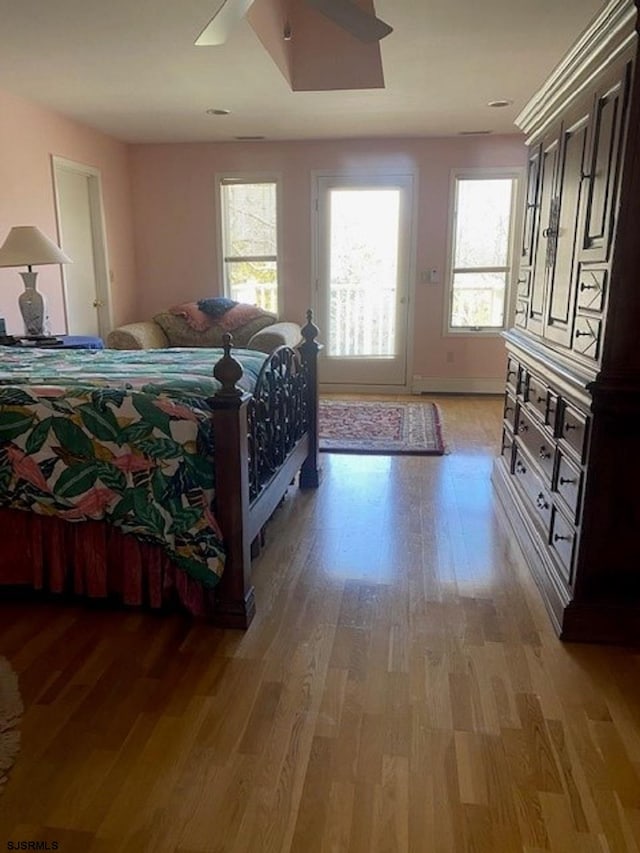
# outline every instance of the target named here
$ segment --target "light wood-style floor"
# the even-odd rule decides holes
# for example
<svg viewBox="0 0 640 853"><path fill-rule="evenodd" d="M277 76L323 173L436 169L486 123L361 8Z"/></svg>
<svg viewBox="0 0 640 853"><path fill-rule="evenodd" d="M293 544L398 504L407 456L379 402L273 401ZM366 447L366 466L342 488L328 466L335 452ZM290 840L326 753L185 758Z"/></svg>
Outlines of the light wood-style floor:
<svg viewBox="0 0 640 853"><path fill-rule="evenodd" d="M62 853L177 851L184 853L344 853L448 853L452 851L590 853L640 852L640 664L637 650L562 644L556 639L532 581L497 516L490 480L502 408L497 398L441 397L440 401L453 454L440 458L323 455L324 480L317 493L292 492L268 529L269 545L255 565L258 616L246 634L191 625L187 618L48 605L13 604L0 606L0 650L17 670L26 706L22 750L0 804L0 850L20 840L56 840Z"/></svg>

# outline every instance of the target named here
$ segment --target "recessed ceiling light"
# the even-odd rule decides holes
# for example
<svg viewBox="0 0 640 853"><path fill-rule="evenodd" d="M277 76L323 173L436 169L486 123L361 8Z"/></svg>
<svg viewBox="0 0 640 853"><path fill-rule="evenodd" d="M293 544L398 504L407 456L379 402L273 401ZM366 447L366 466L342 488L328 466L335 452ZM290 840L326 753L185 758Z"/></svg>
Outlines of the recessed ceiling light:
<svg viewBox="0 0 640 853"><path fill-rule="evenodd" d="M507 107L513 104L513 100L507 99L495 99L488 102L487 106L494 108L502 108Z"/></svg>
<svg viewBox="0 0 640 853"><path fill-rule="evenodd" d="M227 109L214 108L210 108L205 111L207 115L225 116L230 114L231 111Z"/></svg>
<svg viewBox="0 0 640 853"><path fill-rule="evenodd" d="M487 135L493 132L490 130L468 130L464 131L459 131L459 135L469 136L482 135Z"/></svg>

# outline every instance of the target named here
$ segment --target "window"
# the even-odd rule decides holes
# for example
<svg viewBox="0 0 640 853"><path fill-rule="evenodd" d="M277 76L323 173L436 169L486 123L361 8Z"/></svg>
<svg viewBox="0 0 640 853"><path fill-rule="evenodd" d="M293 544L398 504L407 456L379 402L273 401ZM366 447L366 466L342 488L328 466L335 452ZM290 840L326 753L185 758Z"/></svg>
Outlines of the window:
<svg viewBox="0 0 640 853"><path fill-rule="evenodd" d="M452 248L448 326L450 331L489 331L501 329L505 327L507 299L511 275L513 236L517 178L512 175L497 175L489 177L485 175L476 177L455 177L452 240Z"/></svg>
<svg viewBox="0 0 640 853"><path fill-rule="evenodd" d="M220 191L221 228L224 290L226 296L239 302L254 304L266 310L278 313L278 244L277 181L273 180L258 180L223 178L219 181Z"/></svg>

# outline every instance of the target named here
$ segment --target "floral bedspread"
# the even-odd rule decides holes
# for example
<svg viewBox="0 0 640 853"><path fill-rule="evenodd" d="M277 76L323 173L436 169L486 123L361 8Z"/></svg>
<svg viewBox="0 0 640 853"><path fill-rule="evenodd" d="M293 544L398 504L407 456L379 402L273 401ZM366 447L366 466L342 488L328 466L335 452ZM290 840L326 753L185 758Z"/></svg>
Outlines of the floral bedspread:
<svg viewBox="0 0 640 853"><path fill-rule="evenodd" d="M224 552L220 532L211 510L214 493L212 420L207 400L220 387L211 373L222 349L196 349L127 351L113 350L54 350L23 348L0 348L0 505L76 521L102 519L141 539L162 546L177 566L208 586L214 586L223 570ZM250 350L234 350L234 356L242 363L244 372L240 385L251 392L267 355Z"/></svg>

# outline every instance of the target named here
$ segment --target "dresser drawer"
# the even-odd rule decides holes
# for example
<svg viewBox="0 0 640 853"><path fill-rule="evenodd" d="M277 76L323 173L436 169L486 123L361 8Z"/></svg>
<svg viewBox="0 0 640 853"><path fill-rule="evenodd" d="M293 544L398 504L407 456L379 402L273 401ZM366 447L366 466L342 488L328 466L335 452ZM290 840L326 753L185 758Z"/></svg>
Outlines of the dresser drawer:
<svg viewBox="0 0 640 853"><path fill-rule="evenodd" d="M507 392L505 395L503 415L505 419L514 429L516 417L516 398Z"/></svg>
<svg viewBox="0 0 640 853"><path fill-rule="evenodd" d="M551 485L553 471L555 442L543 432L542 428L535 423L532 418L521 406L517 413L516 432L520 440L527 450L535 460L537 465L542 469L547 479L547 484Z"/></svg>
<svg viewBox="0 0 640 853"><path fill-rule="evenodd" d="M587 415L575 409L568 404L564 403L562 407L562 411L558 426L558 437L568 445L577 454L580 461L584 461L586 454L589 420Z"/></svg>
<svg viewBox="0 0 640 853"><path fill-rule="evenodd" d="M602 323L600 319L584 316L577 316L575 320L575 324L572 348L575 352L592 360L597 361L600 354L600 344Z"/></svg>
<svg viewBox="0 0 640 853"><path fill-rule="evenodd" d="M578 468L571 463L562 452L558 453L559 458L556 482L556 490L570 511L574 522L578 523L580 493L581 495L582 475Z"/></svg>
<svg viewBox="0 0 640 853"><path fill-rule="evenodd" d="M531 467L527 459L521 455L520 448L516 447L514 453L514 474L521 489L526 494L533 509L534 516L538 518L545 532L545 537L550 525L552 509L551 499L549 494L536 473Z"/></svg>
<svg viewBox="0 0 640 853"><path fill-rule="evenodd" d="M528 299L530 292L530 288L531 272L528 270L524 270L520 272L517 281L517 294L519 298Z"/></svg>
<svg viewBox="0 0 640 853"><path fill-rule="evenodd" d="M604 305L604 299L607 271L602 269L592 269L581 267L578 285L577 304L577 308L600 312Z"/></svg>
<svg viewBox="0 0 640 853"><path fill-rule="evenodd" d="M517 396L520 400L524 400L526 392L528 381L528 371L524 366L520 365L519 370L518 377L518 381L516 390Z"/></svg>
<svg viewBox="0 0 640 853"><path fill-rule="evenodd" d="M543 421L546 422L547 418L548 397L549 391L548 387L544 382L533 375L529 374L526 399L532 409L539 414Z"/></svg>
<svg viewBox="0 0 640 853"><path fill-rule="evenodd" d="M505 459L511 472L512 467L512 459L514 442L513 435L509 428L505 426L502 431L501 454Z"/></svg>
<svg viewBox="0 0 640 853"><path fill-rule="evenodd" d="M516 304L514 320L514 325L522 328L526 328L527 322L527 302L521 300L517 300Z"/></svg>
<svg viewBox="0 0 640 853"><path fill-rule="evenodd" d="M513 394L516 394L518 390L520 367L519 363L513 358L509 356L507 363L506 380L506 384Z"/></svg>
<svg viewBox="0 0 640 853"><path fill-rule="evenodd" d="M572 565L574 548L576 536L575 528L566 521L558 509L554 507L552 515L550 534L550 548L557 558L557 562L562 571L563 576L568 585L572 579Z"/></svg>
<svg viewBox="0 0 640 853"><path fill-rule="evenodd" d="M556 425L559 402L559 398L557 394L552 391L548 391L547 413L545 422L549 427L554 435L556 434Z"/></svg>

